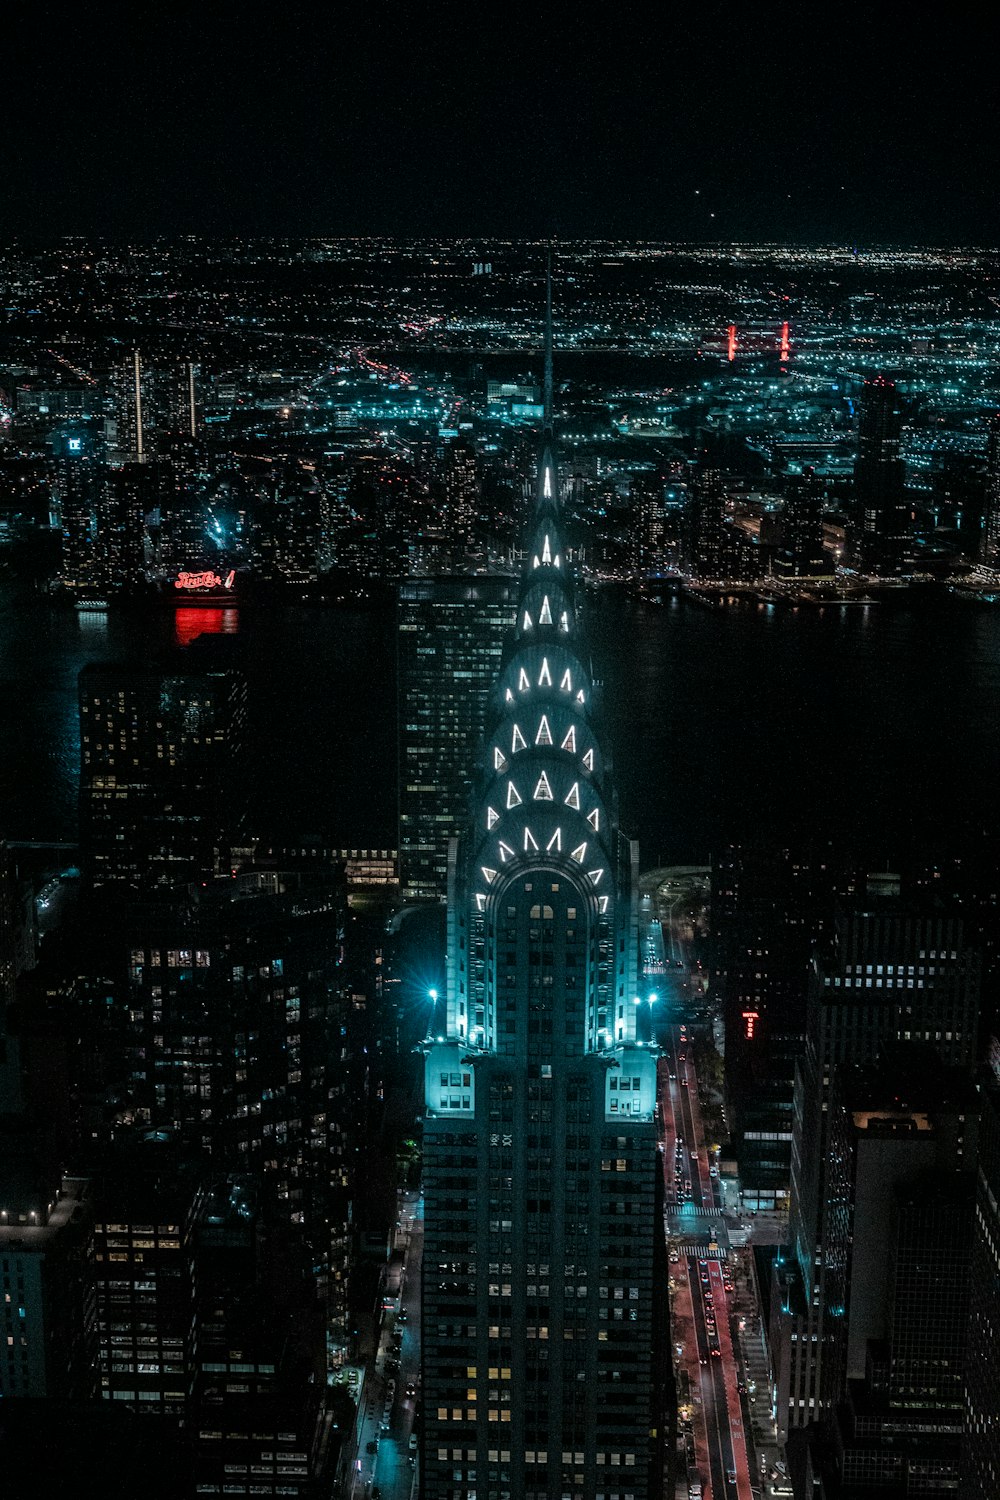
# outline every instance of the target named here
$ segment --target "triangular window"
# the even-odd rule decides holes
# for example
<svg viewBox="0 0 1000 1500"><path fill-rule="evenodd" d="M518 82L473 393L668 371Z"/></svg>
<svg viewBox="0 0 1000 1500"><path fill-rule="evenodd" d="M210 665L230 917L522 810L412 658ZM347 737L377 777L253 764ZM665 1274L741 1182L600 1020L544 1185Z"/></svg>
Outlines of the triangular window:
<svg viewBox="0 0 1000 1500"><path fill-rule="evenodd" d="M494 868L483 866L482 871L488 884L491 884L496 878L498 873Z"/></svg>
<svg viewBox="0 0 1000 1500"><path fill-rule="evenodd" d="M547 716L543 715L541 719L535 740L535 745L552 745L553 741L548 721Z"/></svg>
<svg viewBox="0 0 1000 1500"><path fill-rule="evenodd" d="M540 776L534 792L534 800L553 800L553 795L547 775L543 770Z"/></svg>
<svg viewBox="0 0 1000 1500"><path fill-rule="evenodd" d="M583 863L586 855L587 845L586 841L576 847L571 853L570 857L574 859L581 864Z"/></svg>
<svg viewBox="0 0 1000 1500"><path fill-rule="evenodd" d="M571 672L568 667L564 673L560 685L561 690L572 692L572 683Z"/></svg>
<svg viewBox="0 0 1000 1500"><path fill-rule="evenodd" d="M501 772L507 768L507 761L499 747L494 747L494 769Z"/></svg>
<svg viewBox="0 0 1000 1500"><path fill-rule="evenodd" d="M516 722L513 726L512 739L512 754L520 750L527 747L527 743L522 734Z"/></svg>
<svg viewBox="0 0 1000 1500"><path fill-rule="evenodd" d="M589 749L583 756L583 763L584 767L591 771L594 769L594 760L593 749Z"/></svg>
<svg viewBox="0 0 1000 1500"><path fill-rule="evenodd" d="M546 845L546 852L561 852L561 828L557 828Z"/></svg>
<svg viewBox="0 0 1000 1500"><path fill-rule="evenodd" d="M507 862L508 858L515 858L515 851L502 839L499 843L499 851L501 863Z"/></svg>
<svg viewBox="0 0 1000 1500"><path fill-rule="evenodd" d="M576 810L580 810L579 784L575 781L564 800L565 804Z"/></svg>
<svg viewBox="0 0 1000 1500"><path fill-rule="evenodd" d="M523 630L529 630L532 628L532 621L529 612L525 609L523 616Z"/></svg>
<svg viewBox="0 0 1000 1500"><path fill-rule="evenodd" d="M530 688L530 680L525 669L523 667L519 669L519 691L523 692Z"/></svg>
<svg viewBox="0 0 1000 1500"><path fill-rule="evenodd" d="M508 810L522 804L522 799L513 782L508 782L506 806Z"/></svg>
<svg viewBox="0 0 1000 1500"><path fill-rule="evenodd" d="M553 623L550 605L548 595L544 596L539 616L539 625L550 625Z"/></svg>
<svg viewBox="0 0 1000 1500"><path fill-rule="evenodd" d="M499 814L491 807L487 807L487 830L491 829L499 820Z"/></svg>
<svg viewBox="0 0 1000 1500"><path fill-rule="evenodd" d="M539 687L544 686L552 686L551 676L547 660L547 658L543 658L538 684Z"/></svg>
<svg viewBox="0 0 1000 1500"><path fill-rule="evenodd" d="M587 820L588 822L595 832L599 831L599 812L596 808L587 815Z"/></svg>
<svg viewBox="0 0 1000 1500"><path fill-rule="evenodd" d="M561 749L574 753L576 752L576 736L575 725L571 725L568 730L561 745Z"/></svg>
<svg viewBox="0 0 1000 1500"><path fill-rule="evenodd" d="M538 852L538 846L529 828L526 827L524 831L524 852Z"/></svg>

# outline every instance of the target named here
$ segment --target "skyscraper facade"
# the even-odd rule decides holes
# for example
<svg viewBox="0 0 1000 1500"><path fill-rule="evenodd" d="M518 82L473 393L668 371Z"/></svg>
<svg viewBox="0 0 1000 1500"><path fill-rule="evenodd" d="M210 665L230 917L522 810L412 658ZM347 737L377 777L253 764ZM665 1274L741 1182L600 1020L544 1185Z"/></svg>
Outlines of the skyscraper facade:
<svg viewBox="0 0 1000 1500"><path fill-rule="evenodd" d="M993 1066L983 1081L975 1209L971 1253L971 1279L976 1294L971 1298L965 1385L965 1428L962 1463L962 1498L966 1500L1000 1492L1000 1069L995 1041Z"/></svg>
<svg viewBox="0 0 1000 1500"><path fill-rule="evenodd" d="M649 1434L658 1428L657 1239L662 1240L655 1125L656 1050L643 1032L637 997L637 848L619 836L612 781L594 713L594 687L585 663L561 523L551 417L551 358L546 369L546 424L517 618L494 686L472 819L450 849L447 988L426 1045L424 1137L425 1232L423 1270L423 1485L439 1500L646 1497L659 1493Z"/></svg>
<svg viewBox="0 0 1000 1500"><path fill-rule="evenodd" d="M410 578L400 586L398 598L399 761L399 839L401 890L409 900L444 900L447 893L449 842L466 823L477 748L485 730L489 693L500 664L505 634L514 623L518 589L513 578L477 577Z"/></svg>
<svg viewBox="0 0 1000 1500"><path fill-rule="evenodd" d="M974 1053L979 1011L980 955L967 941L959 917L913 911L891 897L871 898L867 910L842 915L835 923L832 938L816 962L810 988L805 1050L797 1065L792 1132L790 1227L791 1261L782 1268L770 1339L776 1370L779 1435L783 1441L787 1427L804 1426L829 1410L839 1397L837 1362L828 1358L842 1296L839 1276L830 1273L835 1263L830 1200L831 1106L838 1068L873 1061L887 1044L919 1043L933 1048L943 1064L968 1069Z"/></svg>
<svg viewBox="0 0 1000 1500"><path fill-rule="evenodd" d="M913 518L905 488L905 467L901 456L902 406L896 384L881 375L865 381L860 400L855 486L860 530L860 559L862 566L873 571L898 572L905 562L912 536Z"/></svg>
<svg viewBox="0 0 1000 1500"><path fill-rule="evenodd" d="M991 419L989 431L982 530L979 553L980 562L990 568L1000 567L1000 412Z"/></svg>
<svg viewBox="0 0 1000 1500"><path fill-rule="evenodd" d="M209 879L218 870L220 852L242 832L241 757L246 711L246 682L242 671L218 639L203 639L161 663L89 664L80 673L81 753L81 835L88 876L94 887L118 886L147 891Z"/></svg>

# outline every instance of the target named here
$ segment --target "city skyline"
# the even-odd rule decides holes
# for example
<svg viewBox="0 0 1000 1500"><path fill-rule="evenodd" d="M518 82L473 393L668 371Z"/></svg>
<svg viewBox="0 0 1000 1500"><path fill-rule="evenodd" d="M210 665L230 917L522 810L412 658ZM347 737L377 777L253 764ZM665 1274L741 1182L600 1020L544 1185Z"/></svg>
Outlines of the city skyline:
<svg viewBox="0 0 1000 1500"><path fill-rule="evenodd" d="M998 338L989 257L972 251L685 247L596 241L536 243L184 239L161 245L16 246L4 264L0 408L0 696L4 793L0 808L0 1464L15 1497L47 1480L36 1408L87 1479L106 1465L109 1500L134 1500L136 1457L156 1455L149 1500L230 1493L331 1500L803 1500L864 1500L872 1479L975 1500L995 1470L995 1298L976 1296L995 1271L992 1110L1000 1068L995 731L1000 675L996 561ZM53 784L80 802L53 840Z"/></svg>

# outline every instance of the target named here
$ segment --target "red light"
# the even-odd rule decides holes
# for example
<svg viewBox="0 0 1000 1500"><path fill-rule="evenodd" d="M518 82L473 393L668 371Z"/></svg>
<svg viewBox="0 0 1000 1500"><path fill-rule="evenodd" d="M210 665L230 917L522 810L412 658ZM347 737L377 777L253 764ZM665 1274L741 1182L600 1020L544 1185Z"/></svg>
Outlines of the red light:
<svg viewBox="0 0 1000 1500"><path fill-rule="evenodd" d="M742 1012L742 1016L745 1022L745 1039L749 1040L754 1038L755 1023L759 1016L759 1012Z"/></svg>
<svg viewBox="0 0 1000 1500"><path fill-rule="evenodd" d="M781 324L781 336L780 357L781 363L786 363L789 358L789 323L786 321Z"/></svg>
<svg viewBox="0 0 1000 1500"><path fill-rule="evenodd" d="M728 325L728 340L727 349L729 362L734 362L736 353L736 325Z"/></svg>

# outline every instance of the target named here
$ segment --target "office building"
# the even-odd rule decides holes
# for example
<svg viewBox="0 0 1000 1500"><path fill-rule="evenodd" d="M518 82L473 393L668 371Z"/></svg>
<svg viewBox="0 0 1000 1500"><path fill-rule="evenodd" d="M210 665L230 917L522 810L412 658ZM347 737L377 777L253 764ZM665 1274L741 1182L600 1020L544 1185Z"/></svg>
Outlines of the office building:
<svg viewBox="0 0 1000 1500"><path fill-rule="evenodd" d="M874 1066L840 1070L831 1099L829 1190L829 1246L830 1336L827 1353L840 1397L825 1432L814 1431L811 1445L828 1480L825 1492L842 1500L860 1500L882 1486L896 1494L954 1495L958 1479L971 1284L970 1253L979 1101L968 1069L944 1067L933 1048L911 1043L886 1048Z"/></svg>
<svg viewBox="0 0 1000 1500"><path fill-rule="evenodd" d="M112 886L137 891L165 890L208 879L227 866L225 849L240 838L243 822L242 752L246 709L246 680L233 652L233 640L204 637L159 663L90 663L80 672L81 756L80 818L82 847L89 881L94 889Z"/></svg>
<svg viewBox="0 0 1000 1500"><path fill-rule="evenodd" d="M165 1131L150 1131L141 1139L128 1142L103 1164L94 1187L95 1213L96 1308L100 1348L100 1387L103 1400L125 1402L142 1415L184 1419L191 1396L196 1343L193 1226L203 1185L204 1169L190 1148L184 1148Z"/></svg>
<svg viewBox="0 0 1000 1500"><path fill-rule="evenodd" d="M546 425L517 617L494 687L471 813L449 856L448 979L426 1042L424 1133L425 1228L422 1282L423 1423L421 1485L435 1500L645 1497L659 1494L662 1331L657 1301L662 1289L662 1196L655 1127L656 1062L647 1030L649 1006L638 1004L637 848L619 835L613 789L577 619L560 513L551 418L551 355L546 361Z"/></svg>
<svg viewBox="0 0 1000 1500"><path fill-rule="evenodd" d="M901 571L907 563L912 545L913 512L906 493L904 464L901 454L903 415L902 400L894 382L880 375L865 381L859 402L858 449L854 473L856 506L859 531L859 562L862 567L873 572L895 573Z"/></svg>
<svg viewBox="0 0 1000 1500"><path fill-rule="evenodd" d="M961 1500L1000 1493L1000 1065L997 1060L997 1044L994 1040L990 1067L985 1072L980 1084L981 1106L974 1217L971 1235L971 1283L974 1290L970 1303L965 1382L965 1431L963 1443Z"/></svg>
<svg viewBox="0 0 1000 1500"><path fill-rule="evenodd" d="M114 465L144 462L147 455L146 432L147 417L144 408L147 381L140 350L134 349L118 359L111 372L112 415L107 425L108 461Z"/></svg>
<svg viewBox="0 0 1000 1500"><path fill-rule="evenodd" d="M979 552L979 561L986 567L995 569L1000 568L1000 414L995 414L990 421L988 439L982 531Z"/></svg>
<svg viewBox="0 0 1000 1500"><path fill-rule="evenodd" d="M833 573L833 560L823 547L823 486L813 471L809 470L788 480L781 521L781 546L775 561L775 574L789 578L826 576Z"/></svg>
<svg viewBox="0 0 1000 1500"><path fill-rule="evenodd" d="M849 878L837 873L828 854L758 846L728 846L712 862L712 987L722 1006L725 1035L725 1093L745 1209L787 1211L790 1191L793 1102L796 1063L805 1048L807 994L812 953L832 919L836 887L849 884Z"/></svg>
<svg viewBox="0 0 1000 1500"><path fill-rule="evenodd" d="M829 1171L831 1101L838 1068L873 1061L884 1047L897 1043L920 1043L933 1047L945 1065L968 1068L974 1056L979 1009L980 954L967 944L961 919L951 915L921 913L890 896L865 898L864 909L838 916L829 941L814 961L808 1003L806 1046L796 1070L792 1141L789 1257L778 1264L771 1333L772 1358L776 1371L778 1436L828 1413L840 1397L836 1361L827 1358L842 1303L831 1240Z"/></svg>
<svg viewBox="0 0 1000 1500"><path fill-rule="evenodd" d="M458 563L470 553L478 523L481 501L481 484L475 450L466 443L456 440L449 449L444 471L444 507L443 522L446 536Z"/></svg>
<svg viewBox="0 0 1000 1500"><path fill-rule="evenodd" d="M475 756L486 727L487 701L499 667L505 634L515 621L517 586L507 577L457 577L411 578L399 587L397 620L399 717L399 843L401 894L409 900L444 900L447 892L449 842L465 825L475 769Z"/></svg>

